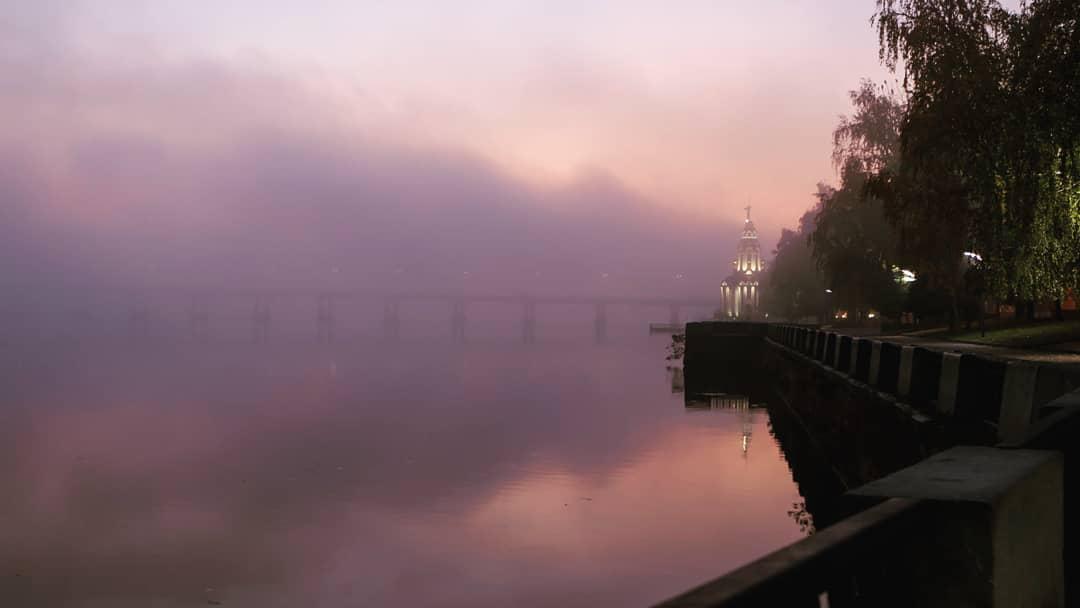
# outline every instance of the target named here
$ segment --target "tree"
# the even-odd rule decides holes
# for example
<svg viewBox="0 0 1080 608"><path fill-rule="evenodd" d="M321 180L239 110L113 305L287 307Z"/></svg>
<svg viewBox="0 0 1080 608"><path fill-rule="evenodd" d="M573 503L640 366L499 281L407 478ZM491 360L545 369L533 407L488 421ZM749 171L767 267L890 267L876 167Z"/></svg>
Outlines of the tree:
<svg viewBox="0 0 1080 608"><path fill-rule="evenodd" d="M840 188L819 184L817 193L818 203L814 229L810 234L810 242L819 267L824 271L827 286L836 294L838 303L849 309L857 320L872 307L885 314L899 314L903 294L894 277L896 241L894 230L886 220L883 201L868 189L870 178L879 172L895 170L898 155L899 127L904 108L891 91L864 80L859 88L850 94L855 111L851 116L843 117L833 135L833 160L840 173Z"/></svg>
<svg viewBox="0 0 1080 608"><path fill-rule="evenodd" d="M822 275L814 260L809 242L809 235L813 230L817 209L813 208L804 213L796 230L784 229L774 251L774 259L768 271L769 289L764 291L766 309L772 314L791 319L822 315L825 309L824 293L825 287Z"/></svg>
<svg viewBox="0 0 1080 608"><path fill-rule="evenodd" d="M884 201L886 214L899 233L898 256L932 286L944 288L952 295L954 316L963 281L961 255L965 250L980 253L980 278L989 294L1026 298L1058 297L1080 277L1080 119L1080 4L1072 0L1036 0L1011 13L994 0L878 0L877 22L882 60L892 70L903 64L903 82L908 101L901 124L899 163L876 172L869 183L871 192Z"/></svg>
<svg viewBox="0 0 1080 608"><path fill-rule="evenodd" d="M895 240L891 228L884 219L881 201L863 196L861 183L856 176L849 175L840 190L821 184L818 188L819 209L815 229L811 236L814 255L826 278L826 286L836 295L837 303L850 311L855 320L859 320L872 308L889 315L899 314L902 300L902 291L896 281L893 270L892 255Z"/></svg>

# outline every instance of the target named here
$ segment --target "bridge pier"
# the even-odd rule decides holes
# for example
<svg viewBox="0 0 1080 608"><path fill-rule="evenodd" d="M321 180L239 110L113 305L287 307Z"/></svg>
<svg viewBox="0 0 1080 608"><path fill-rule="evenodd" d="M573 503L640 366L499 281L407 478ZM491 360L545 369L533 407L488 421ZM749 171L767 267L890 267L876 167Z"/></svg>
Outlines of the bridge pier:
<svg viewBox="0 0 1080 608"><path fill-rule="evenodd" d="M536 339L536 335L535 302L530 300L526 300L523 305L522 336L524 343L529 344L534 343Z"/></svg>
<svg viewBox="0 0 1080 608"><path fill-rule="evenodd" d="M680 306L676 304L672 304L670 307L669 323L673 326L678 326L681 321L681 310Z"/></svg>
<svg viewBox="0 0 1080 608"><path fill-rule="evenodd" d="M462 343L465 341L466 333L465 329L467 317L465 311L465 301L460 299L453 301L452 305L451 322L451 333L453 342Z"/></svg>
<svg viewBox="0 0 1080 608"><path fill-rule="evenodd" d="M595 306L594 333L596 343L602 343L606 341L607 337L607 304L599 301Z"/></svg>
<svg viewBox="0 0 1080 608"><path fill-rule="evenodd" d="M399 303L395 299L384 303L383 328L383 334L385 339L392 340L398 340L400 333Z"/></svg>
<svg viewBox="0 0 1080 608"><path fill-rule="evenodd" d="M252 313L252 334L254 343L265 343L269 337L271 318L269 303L261 298L256 298Z"/></svg>
<svg viewBox="0 0 1080 608"><path fill-rule="evenodd" d="M324 343L330 343L334 341L336 323L336 319L333 296L325 295L320 295L317 300L316 324L318 341Z"/></svg>

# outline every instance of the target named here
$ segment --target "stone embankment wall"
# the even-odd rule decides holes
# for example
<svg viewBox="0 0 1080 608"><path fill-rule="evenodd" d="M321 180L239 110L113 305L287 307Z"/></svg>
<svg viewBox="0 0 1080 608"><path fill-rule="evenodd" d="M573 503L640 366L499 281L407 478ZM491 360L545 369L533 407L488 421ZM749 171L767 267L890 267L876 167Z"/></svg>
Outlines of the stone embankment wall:
<svg viewBox="0 0 1080 608"><path fill-rule="evenodd" d="M928 420L947 433L948 444L1014 442L1026 436L1032 424L1054 410L1045 406L1058 397L1078 387L1080 380L1062 368L968 353L944 352L914 345L904 345L878 339L855 337L809 327L771 325L765 330L770 342L806 359L875 395L875 399L893 403L921 423Z"/></svg>
<svg viewBox="0 0 1080 608"><path fill-rule="evenodd" d="M684 366L688 392L697 386L721 392L742 374L764 375L848 489L837 510L819 533L671 599L665 606L816 605L823 592L831 605L904 606L1059 606L1080 604L1080 590L1068 581L1080 580L1080 528L1064 516L1080 502L1080 391L1069 393L1078 383L1064 369L849 336L810 327L717 323L688 325Z"/></svg>

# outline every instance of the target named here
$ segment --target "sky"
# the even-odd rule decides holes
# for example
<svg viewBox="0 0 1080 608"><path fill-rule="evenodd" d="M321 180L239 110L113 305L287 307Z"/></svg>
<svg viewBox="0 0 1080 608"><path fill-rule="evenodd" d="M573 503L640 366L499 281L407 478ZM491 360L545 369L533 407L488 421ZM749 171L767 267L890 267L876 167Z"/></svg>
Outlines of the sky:
<svg viewBox="0 0 1080 608"><path fill-rule="evenodd" d="M811 203L817 182L834 180L829 137L860 78L892 79L878 63L872 0L723 2L717 1L437 1L161 0L0 0L0 211L3 215L0 276L26 279L119 277L180 282L371 281L406 275L414 281L447 283L482 276L491 289L547 280L549 290L598 289L600 276L623 277L620 291L667 289L676 275L688 279L680 289L707 292L728 268L746 205L751 203L765 253Z"/></svg>

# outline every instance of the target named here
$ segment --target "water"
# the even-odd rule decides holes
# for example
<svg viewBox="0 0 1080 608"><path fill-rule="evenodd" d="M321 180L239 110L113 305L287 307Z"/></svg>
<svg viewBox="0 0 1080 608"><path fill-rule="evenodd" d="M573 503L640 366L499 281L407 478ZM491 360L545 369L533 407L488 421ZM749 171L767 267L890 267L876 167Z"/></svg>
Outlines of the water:
<svg viewBox="0 0 1080 608"><path fill-rule="evenodd" d="M667 336L625 337L596 346L585 336L525 345L507 337L457 347L443 341L322 347L311 344L146 346L117 349L49 345L3 350L0 472L6 486L0 506L0 605L22 607L337 606L644 606L685 590L803 536L789 510L802 499L770 430L766 410L687 410L664 364Z"/></svg>

